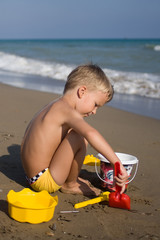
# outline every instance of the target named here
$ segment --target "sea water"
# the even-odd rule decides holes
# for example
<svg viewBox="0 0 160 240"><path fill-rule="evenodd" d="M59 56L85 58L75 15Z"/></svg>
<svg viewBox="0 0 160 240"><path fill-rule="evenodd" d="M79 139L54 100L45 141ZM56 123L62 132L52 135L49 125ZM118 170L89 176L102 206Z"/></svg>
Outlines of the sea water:
<svg viewBox="0 0 160 240"><path fill-rule="evenodd" d="M88 63L93 63L100 66L111 80L116 94L109 105L125 110L160 119L160 39L74 39L64 39L46 40L0 40L0 82L20 87L62 94L65 82L69 73L78 65Z"/></svg>

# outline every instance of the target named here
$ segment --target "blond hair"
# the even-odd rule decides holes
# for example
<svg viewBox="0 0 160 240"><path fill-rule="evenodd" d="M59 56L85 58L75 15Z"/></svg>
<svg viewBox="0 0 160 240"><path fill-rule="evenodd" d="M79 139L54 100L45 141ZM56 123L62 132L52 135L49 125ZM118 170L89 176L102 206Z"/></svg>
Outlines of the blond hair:
<svg viewBox="0 0 160 240"><path fill-rule="evenodd" d="M114 93L113 87L110 82L110 81L103 71L99 66L91 64L86 64L88 65L83 65L79 66L72 71L68 76L67 81L64 88L64 94L68 91L75 88L76 87L80 86L85 85L87 86L89 90L98 90L103 92L107 94L108 100L109 102L112 98Z"/></svg>

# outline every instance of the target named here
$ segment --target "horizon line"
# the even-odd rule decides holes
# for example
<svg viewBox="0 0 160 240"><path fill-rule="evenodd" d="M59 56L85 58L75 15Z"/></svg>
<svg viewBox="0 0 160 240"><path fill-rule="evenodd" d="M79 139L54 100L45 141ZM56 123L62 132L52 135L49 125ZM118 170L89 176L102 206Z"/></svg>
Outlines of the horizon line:
<svg viewBox="0 0 160 240"><path fill-rule="evenodd" d="M112 38L114 37L102 38L49 38L51 37L47 38L41 38L41 37L39 38L35 37L37 38L32 37L34 38L0 38L0 41L11 40L11 41L14 40L160 40L160 37L150 37L152 38L146 37L142 37L144 38L138 37L132 37L134 38L128 37L121 37L117 38L119 37Z"/></svg>

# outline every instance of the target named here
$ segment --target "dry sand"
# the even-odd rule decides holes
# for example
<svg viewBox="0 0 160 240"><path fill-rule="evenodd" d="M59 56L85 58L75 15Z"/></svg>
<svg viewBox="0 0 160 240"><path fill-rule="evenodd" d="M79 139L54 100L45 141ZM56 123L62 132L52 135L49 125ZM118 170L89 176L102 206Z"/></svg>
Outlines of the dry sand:
<svg viewBox="0 0 160 240"><path fill-rule="evenodd" d="M140 162L138 172L134 181L130 183L127 192L131 199L131 211L115 208L111 208L106 204L98 204L92 205L79 209L79 213L73 213L63 214L59 211L66 210L74 210L74 204L87 199L86 197L66 194L59 192L53 195L58 195L59 199L58 207L57 205L53 219L48 222L34 225L27 223L20 223L10 218L8 214L8 205L6 199L7 194L10 190L19 191L28 186L25 179L20 159L20 146L23 135L28 123L36 112L57 96L52 94L15 88L6 85L0 84L0 107L1 111L0 118L0 213L0 240L21 239L25 240L38 239L86 239L90 240L105 239L113 240L138 239L144 240L149 239L155 240L160 239L160 176L160 121L122 111L105 106L98 111L97 115L86 119L91 125L96 127L108 141L116 152L122 152L134 155L138 158ZM94 167L88 166L84 166L80 174L91 180L93 184L98 182ZM87 154L96 154L96 152L89 146ZM55 232L49 228L54 225L56 227Z"/></svg>

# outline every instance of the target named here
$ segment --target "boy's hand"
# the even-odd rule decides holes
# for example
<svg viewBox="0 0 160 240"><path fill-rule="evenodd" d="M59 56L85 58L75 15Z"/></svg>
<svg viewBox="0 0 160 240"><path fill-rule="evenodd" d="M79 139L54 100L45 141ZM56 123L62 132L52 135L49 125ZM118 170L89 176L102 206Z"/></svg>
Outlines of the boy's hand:
<svg viewBox="0 0 160 240"><path fill-rule="evenodd" d="M128 178L128 175L126 170L122 164L120 164L120 168L121 174L119 174L117 178L115 175L114 179L115 177L116 184L122 188L120 194L122 194L125 190L125 184Z"/></svg>

